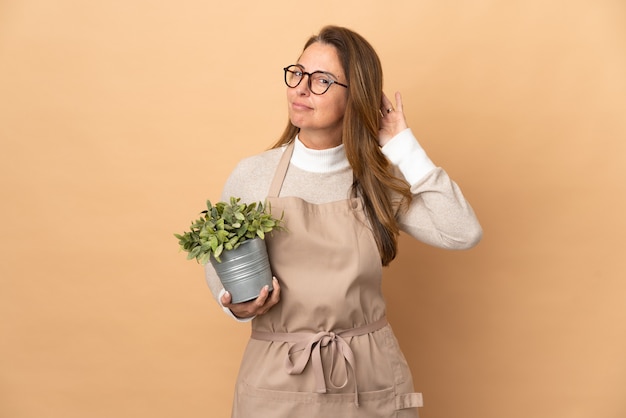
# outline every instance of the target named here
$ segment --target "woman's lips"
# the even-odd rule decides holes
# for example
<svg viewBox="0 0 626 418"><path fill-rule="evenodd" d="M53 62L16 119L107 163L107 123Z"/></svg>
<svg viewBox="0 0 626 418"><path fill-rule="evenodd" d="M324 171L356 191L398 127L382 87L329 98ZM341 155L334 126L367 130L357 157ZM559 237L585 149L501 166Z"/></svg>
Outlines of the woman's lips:
<svg viewBox="0 0 626 418"><path fill-rule="evenodd" d="M293 102L292 104L292 108L295 110L311 110L311 107L308 106L302 103L297 102Z"/></svg>

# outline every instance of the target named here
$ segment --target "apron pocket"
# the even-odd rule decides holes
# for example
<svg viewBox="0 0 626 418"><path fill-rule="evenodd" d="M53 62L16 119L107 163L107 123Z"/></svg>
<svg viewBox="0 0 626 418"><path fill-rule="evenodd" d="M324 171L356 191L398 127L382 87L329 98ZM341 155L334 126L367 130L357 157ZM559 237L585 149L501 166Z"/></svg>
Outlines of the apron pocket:
<svg viewBox="0 0 626 418"><path fill-rule="evenodd" d="M276 391L252 387L244 382L239 385L237 389L232 418L268 417L277 418L304 418L308 417L341 418L391 418L396 416L396 409L400 403L396 396L393 388L383 390L367 392L359 392L359 406L354 405L355 397L354 393L343 393L339 394L331 393L323 394L304 392L298 392Z"/></svg>
<svg viewBox="0 0 626 418"><path fill-rule="evenodd" d="M412 379L410 369L406 360L400 348L397 340L390 326L386 327L380 331L384 333L386 351L388 350L386 358L388 359L390 367L393 371L394 379L396 387L408 382L412 385Z"/></svg>

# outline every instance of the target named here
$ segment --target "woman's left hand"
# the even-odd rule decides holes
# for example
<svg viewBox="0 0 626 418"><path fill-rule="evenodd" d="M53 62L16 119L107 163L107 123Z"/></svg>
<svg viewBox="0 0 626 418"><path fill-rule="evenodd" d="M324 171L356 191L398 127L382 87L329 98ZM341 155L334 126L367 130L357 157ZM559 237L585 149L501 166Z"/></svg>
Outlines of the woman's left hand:
<svg viewBox="0 0 626 418"><path fill-rule="evenodd" d="M382 117L381 116L380 128L378 137L379 145L382 147L394 137L402 131L408 128L403 111L402 99L400 93L396 91L395 96L396 105L394 106L387 96L383 93L382 103L380 110Z"/></svg>

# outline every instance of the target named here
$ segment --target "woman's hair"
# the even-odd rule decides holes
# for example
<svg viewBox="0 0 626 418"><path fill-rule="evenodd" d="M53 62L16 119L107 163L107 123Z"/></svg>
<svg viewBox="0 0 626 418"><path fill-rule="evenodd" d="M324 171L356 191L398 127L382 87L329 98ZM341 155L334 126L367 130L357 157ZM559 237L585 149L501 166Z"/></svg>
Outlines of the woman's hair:
<svg viewBox="0 0 626 418"><path fill-rule="evenodd" d="M380 150L378 139L382 101L382 90L383 80L381 63L373 47L360 35L348 29L334 26L325 26L317 36L312 36L305 45L304 49L317 42L335 47L339 57L349 85L347 107L344 115L342 138L347 158L352 168L354 177L351 194L362 198L381 257L382 264L387 265L395 258L397 251L397 239L399 228L395 215L397 207L405 208L412 199L408 183L392 173L393 167ZM279 147L292 142L300 129L289 122L284 132L273 148Z"/></svg>

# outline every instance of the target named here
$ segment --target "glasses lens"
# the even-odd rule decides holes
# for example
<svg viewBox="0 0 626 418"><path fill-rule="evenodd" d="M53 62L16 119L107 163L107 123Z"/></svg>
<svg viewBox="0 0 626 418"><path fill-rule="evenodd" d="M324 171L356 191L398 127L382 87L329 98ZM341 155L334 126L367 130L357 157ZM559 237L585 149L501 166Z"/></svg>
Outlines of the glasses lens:
<svg viewBox="0 0 626 418"><path fill-rule="evenodd" d="M288 86L292 88L296 87L301 81L303 77L303 73L300 67L292 65L285 69L285 81Z"/></svg>
<svg viewBox="0 0 626 418"><path fill-rule="evenodd" d="M326 92L332 83L332 79L323 73L313 73L310 77L310 85L311 91L315 94L322 94Z"/></svg>

